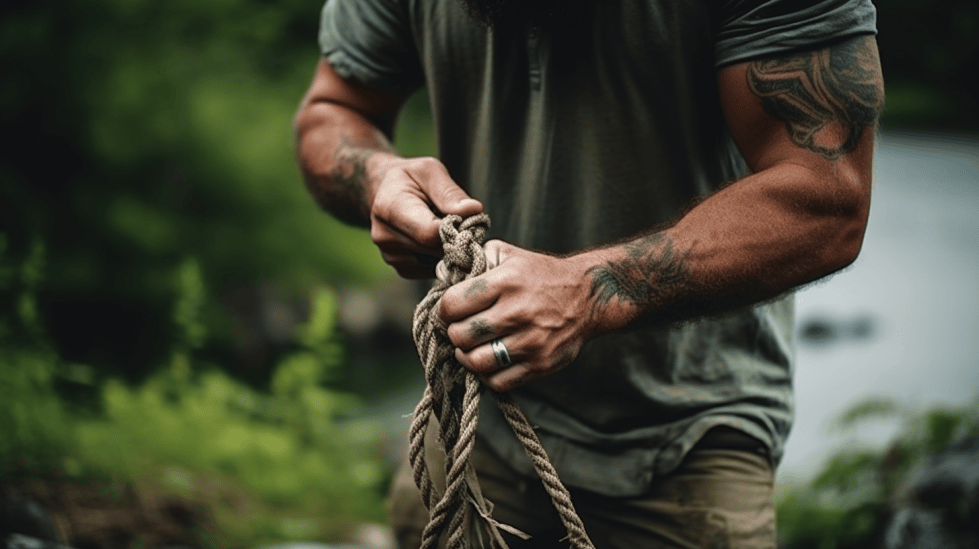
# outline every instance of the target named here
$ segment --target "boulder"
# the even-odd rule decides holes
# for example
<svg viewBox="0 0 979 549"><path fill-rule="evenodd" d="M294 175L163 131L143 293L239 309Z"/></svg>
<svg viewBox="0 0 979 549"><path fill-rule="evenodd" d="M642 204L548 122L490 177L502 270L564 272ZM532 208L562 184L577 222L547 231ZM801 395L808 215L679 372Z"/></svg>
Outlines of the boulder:
<svg viewBox="0 0 979 549"><path fill-rule="evenodd" d="M908 475L898 491L897 503L884 529L884 549L979 549L979 435L962 439L918 464Z"/></svg>

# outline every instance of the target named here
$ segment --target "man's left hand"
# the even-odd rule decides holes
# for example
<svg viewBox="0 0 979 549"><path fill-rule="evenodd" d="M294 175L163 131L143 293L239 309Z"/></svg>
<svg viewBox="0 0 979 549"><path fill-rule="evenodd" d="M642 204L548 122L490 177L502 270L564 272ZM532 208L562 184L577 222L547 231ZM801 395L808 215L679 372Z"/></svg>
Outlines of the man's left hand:
<svg viewBox="0 0 979 549"><path fill-rule="evenodd" d="M488 387L497 392L505 392L532 380L557 372L575 359L586 341L596 334L596 313L591 295L588 254L560 257L531 252L497 240L491 240L483 247L490 269L484 274L453 286L442 296L440 316L448 326L448 334L456 349L455 355L461 365L478 375ZM504 368L498 361L490 344L495 340L502 340L512 363Z"/></svg>

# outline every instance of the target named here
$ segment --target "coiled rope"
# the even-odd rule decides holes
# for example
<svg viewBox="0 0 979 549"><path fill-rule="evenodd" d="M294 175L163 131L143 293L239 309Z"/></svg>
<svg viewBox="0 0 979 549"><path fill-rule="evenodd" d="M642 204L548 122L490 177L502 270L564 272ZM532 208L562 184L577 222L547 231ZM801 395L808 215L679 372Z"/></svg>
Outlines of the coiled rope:
<svg viewBox="0 0 979 549"><path fill-rule="evenodd" d="M416 308L413 323L413 336L424 368L427 387L415 410L409 432L409 460L414 470L414 481L431 516L422 536L422 549L435 549L444 530L448 532L446 549L464 549L468 542L495 549L506 549L507 545L499 531L504 530L524 538L530 537L491 518L492 505L482 497L474 470L469 461L475 440L479 398L483 387L475 375L461 366L454 357L454 347L447 334L447 327L438 316L440 301L446 290L453 285L483 273L488 269L482 247L489 224L489 216L481 214L464 219L453 215L446 216L439 225L444 256L438 279L428 294ZM568 533L569 545L575 549L594 549L572 504L569 492L563 485L530 424L516 403L508 394L491 392L504 416L527 452ZM444 447L446 487L444 493L438 494L424 458L424 440L431 416L437 419L439 440ZM479 519L484 528L473 528L476 541L466 539L466 524Z"/></svg>

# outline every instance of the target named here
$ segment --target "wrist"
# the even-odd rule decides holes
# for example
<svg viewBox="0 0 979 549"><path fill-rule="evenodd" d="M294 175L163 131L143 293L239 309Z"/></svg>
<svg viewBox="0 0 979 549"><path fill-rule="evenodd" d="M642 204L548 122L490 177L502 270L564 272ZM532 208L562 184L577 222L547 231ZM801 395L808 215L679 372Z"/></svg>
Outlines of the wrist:
<svg viewBox="0 0 979 549"><path fill-rule="evenodd" d="M385 179L388 172L405 164L407 160L396 153L384 150L373 150L368 158L366 158L364 164L364 188L366 207L369 212L372 208L381 185Z"/></svg>
<svg viewBox="0 0 979 549"><path fill-rule="evenodd" d="M590 314L588 320L589 330L595 335L621 330L633 322L639 315L639 311L631 302L618 298L615 292L611 292L608 288L617 286L622 282L615 278L609 268L622 253L617 247L593 249L570 257L576 264L583 284L583 289L587 298Z"/></svg>

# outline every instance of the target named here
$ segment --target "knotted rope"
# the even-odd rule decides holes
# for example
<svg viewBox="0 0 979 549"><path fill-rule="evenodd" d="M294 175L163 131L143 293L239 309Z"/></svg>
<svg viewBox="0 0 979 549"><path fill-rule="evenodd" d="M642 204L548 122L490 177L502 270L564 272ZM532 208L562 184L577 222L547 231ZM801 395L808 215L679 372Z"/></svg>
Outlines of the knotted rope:
<svg viewBox="0 0 979 549"><path fill-rule="evenodd" d="M447 334L447 327L438 316L440 301L446 290L454 284L485 273L487 265L482 246L489 223L488 215L482 214L464 219L453 215L446 216L439 227L445 255L438 280L414 312L413 335L425 372L427 387L415 410L409 433L409 459L414 471L414 479L431 516L422 536L422 549L435 549L442 531L448 529L447 549L466 548L465 525L474 519L473 510L482 519L483 529L474 528L479 544L496 549L506 549L507 545L498 530L502 529L524 538L529 537L513 528L499 523L491 518L492 504L483 498L469 459L475 442L479 397L483 387L475 375L461 366L454 357L454 347ZM491 393L509 424L527 452L568 533L569 544L576 549L594 549L572 504L570 495L559 479L532 427L512 397L505 393ZM446 486L443 494L438 494L424 458L424 441L430 417L435 417L439 427L439 440L446 451L445 470Z"/></svg>

